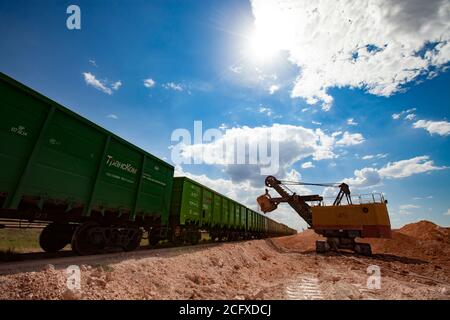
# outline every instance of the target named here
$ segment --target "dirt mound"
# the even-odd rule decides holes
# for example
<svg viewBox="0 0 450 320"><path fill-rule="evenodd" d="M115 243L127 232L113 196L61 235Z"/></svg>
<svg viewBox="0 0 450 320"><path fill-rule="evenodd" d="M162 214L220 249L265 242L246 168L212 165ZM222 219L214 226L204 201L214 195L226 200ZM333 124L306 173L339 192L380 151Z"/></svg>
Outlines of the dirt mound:
<svg viewBox="0 0 450 320"><path fill-rule="evenodd" d="M315 250L315 244L316 240L323 240L323 237L315 233L313 229L309 229L295 235L286 237L278 238L273 239L273 242L278 246L287 250L292 251L296 251L302 253L310 252Z"/></svg>
<svg viewBox="0 0 450 320"><path fill-rule="evenodd" d="M449 234L449 228L445 228L428 221L421 221L406 225L400 229L392 231L392 239L359 239L356 241L370 243L374 254L386 254L404 257L437 261L450 262L450 246L446 245L450 243ZM287 237L279 238L273 240L276 245L285 250L302 253L315 252L315 244L316 240L325 239L311 230L306 230L295 235Z"/></svg>
<svg viewBox="0 0 450 320"><path fill-rule="evenodd" d="M448 246L443 246L442 242L434 240L422 240L409 236L397 231L392 231L392 239L363 239L362 242L366 242L371 244L373 253L376 254L387 254L406 257L422 259L429 261L440 260L448 261L450 251Z"/></svg>
<svg viewBox="0 0 450 320"><path fill-rule="evenodd" d="M424 220L414 223L408 224L399 229L398 232L411 237L422 240L432 240L439 241L447 243L450 243L450 228L441 227L429 221Z"/></svg>
<svg viewBox="0 0 450 320"><path fill-rule="evenodd" d="M373 253L389 254L407 257L423 259L427 261L441 262L447 265L450 260L450 236L449 228L441 227L429 221L422 220L418 222L408 224L397 230L392 231L392 239L368 239L364 242L371 242Z"/></svg>

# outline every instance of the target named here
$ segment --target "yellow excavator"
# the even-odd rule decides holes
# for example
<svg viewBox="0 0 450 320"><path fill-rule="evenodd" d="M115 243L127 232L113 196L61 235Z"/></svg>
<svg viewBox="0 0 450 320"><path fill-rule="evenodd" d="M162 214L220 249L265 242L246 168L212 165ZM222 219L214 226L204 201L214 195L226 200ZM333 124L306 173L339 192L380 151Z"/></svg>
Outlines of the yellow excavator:
<svg viewBox="0 0 450 320"><path fill-rule="evenodd" d="M348 185L344 183L336 184L327 184L286 181L281 181L273 176L266 176L265 185L278 193L281 197L271 197L267 188L265 193L256 199L263 213L275 211L280 203L288 203L306 222L316 233L327 239L316 241L316 252L323 253L331 250L338 251L344 248L369 257L372 253L370 244L356 242L355 238L391 238L391 227L387 207L387 203L382 194L373 194L352 196ZM332 204L326 204L323 197L319 195L299 195L289 189L289 185L317 186L328 187L337 187L340 191Z"/></svg>

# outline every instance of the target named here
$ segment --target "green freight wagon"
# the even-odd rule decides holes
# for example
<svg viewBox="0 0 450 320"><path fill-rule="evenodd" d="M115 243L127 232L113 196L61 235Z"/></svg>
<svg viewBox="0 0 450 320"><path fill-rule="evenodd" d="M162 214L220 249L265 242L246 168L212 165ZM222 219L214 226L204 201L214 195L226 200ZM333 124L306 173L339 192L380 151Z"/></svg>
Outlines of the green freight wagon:
<svg viewBox="0 0 450 320"><path fill-rule="evenodd" d="M239 229L241 219L240 218L241 215L240 210L240 206L236 201L234 204L235 211L234 212L234 220L233 226L235 229Z"/></svg>
<svg viewBox="0 0 450 320"><path fill-rule="evenodd" d="M220 195L216 193L214 193L213 196L213 209L212 224L210 224L214 227L220 226L221 225L222 209L222 204L223 196Z"/></svg>
<svg viewBox="0 0 450 320"><path fill-rule="evenodd" d="M174 177L174 183L173 194L170 212L170 227L172 231L172 240L176 242L185 242L196 243L200 238L200 234L201 230L208 231L211 239L235 238L234 231L241 226L239 217L235 214L246 208L236 202L197 182L186 177Z"/></svg>
<svg viewBox="0 0 450 320"><path fill-rule="evenodd" d="M246 210L246 228L247 232L250 232L252 229L252 224L251 226L252 219L251 221L252 217L252 210L248 208Z"/></svg>
<svg viewBox="0 0 450 320"><path fill-rule="evenodd" d="M241 205L240 208L240 223L239 228L242 230L246 230L247 211L247 208L245 206Z"/></svg>
<svg viewBox="0 0 450 320"><path fill-rule="evenodd" d="M254 211L250 209L248 209L247 224L247 230L251 232L252 232L256 231L255 224L256 217L257 213Z"/></svg>
<svg viewBox="0 0 450 320"><path fill-rule="evenodd" d="M0 168L0 218L52 222L41 232L40 243L44 251L56 251L71 243L74 250L81 254L94 253L110 246L118 246L130 251L139 245L143 228L162 231L160 226L168 223L174 167L146 152L31 89L0 73Z"/></svg>
<svg viewBox="0 0 450 320"><path fill-rule="evenodd" d="M231 214L230 215L231 209L231 200L226 198L223 198L222 203L222 216L220 220L220 226L223 228L227 228L231 226L230 222L230 218Z"/></svg>
<svg viewBox="0 0 450 320"><path fill-rule="evenodd" d="M259 214L257 212L253 211L251 212L253 212L252 217L252 231L256 232L257 230L257 218Z"/></svg>
<svg viewBox="0 0 450 320"><path fill-rule="evenodd" d="M208 232L212 240L222 240L226 239L231 240L262 237L263 232L258 232L256 225L256 217L261 215L254 211L203 185L193 180L186 177L175 177L173 184L172 200L170 212L170 230L171 240L175 242L182 242L197 243L200 238L200 232L204 231Z"/></svg>

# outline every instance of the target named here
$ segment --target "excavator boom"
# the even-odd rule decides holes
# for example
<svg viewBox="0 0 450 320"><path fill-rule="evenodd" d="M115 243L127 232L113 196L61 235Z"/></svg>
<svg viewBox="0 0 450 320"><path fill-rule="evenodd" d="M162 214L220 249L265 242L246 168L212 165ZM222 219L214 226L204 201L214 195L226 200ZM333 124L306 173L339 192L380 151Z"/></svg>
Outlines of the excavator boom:
<svg viewBox="0 0 450 320"><path fill-rule="evenodd" d="M279 203L284 202L288 203L307 223L310 226L312 226L312 211L310 206L305 201L321 201L324 199L318 195L310 195L302 196L295 194L296 193L291 194L282 186L282 182L277 179L273 176L268 176L265 180L265 185L272 188L276 190L281 197L273 198L269 196L267 189L265 194L257 198L258 203L264 213L270 212L276 209Z"/></svg>

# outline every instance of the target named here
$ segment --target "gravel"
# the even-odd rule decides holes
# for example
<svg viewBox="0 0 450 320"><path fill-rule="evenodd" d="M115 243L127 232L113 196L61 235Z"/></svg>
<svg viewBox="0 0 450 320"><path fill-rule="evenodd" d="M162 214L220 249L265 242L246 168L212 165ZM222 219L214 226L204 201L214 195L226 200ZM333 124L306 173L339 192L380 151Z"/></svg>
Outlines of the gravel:
<svg viewBox="0 0 450 320"><path fill-rule="evenodd" d="M185 252L181 250L177 255L161 253L152 257L131 259L113 264L79 266L80 276L79 289L68 286L68 273L49 265L42 271L0 276L0 299L237 299L437 299L450 299L450 278L449 247L441 233L431 239L421 239L396 231L392 240L371 239L374 250L374 257L362 257L351 254L335 254L317 255L314 251L314 242L319 238L311 229L293 236L235 243L226 243L196 251ZM367 287L369 276L373 275L367 268L372 265L380 268L380 288ZM413 229L423 238L422 233L411 227L407 230ZM442 232L449 231L443 227Z"/></svg>

